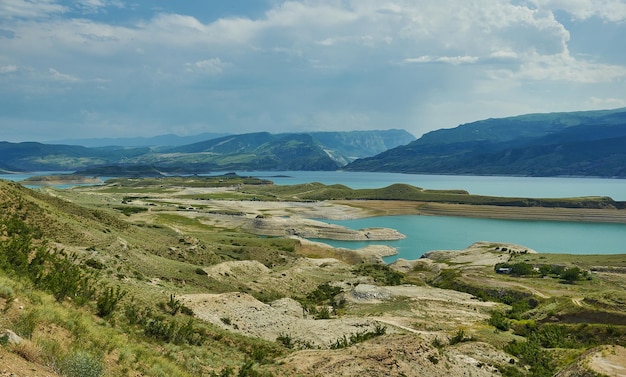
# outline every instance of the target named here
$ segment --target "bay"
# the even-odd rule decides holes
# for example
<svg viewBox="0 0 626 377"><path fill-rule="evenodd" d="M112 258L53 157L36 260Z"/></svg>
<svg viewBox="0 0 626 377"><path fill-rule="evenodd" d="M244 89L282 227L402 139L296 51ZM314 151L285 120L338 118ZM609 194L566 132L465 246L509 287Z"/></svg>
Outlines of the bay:
<svg viewBox="0 0 626 377"><path fill-rule="evenodd" d="M351 229L358 229L372 227L386 227L395 229L408 237L404 239L395 241L350 241L316 240L337 247L356 249L371 245L387 245L397 249L398 255L385 258L385 262L391 262L399 258L410 259L420 258L424 253L433 250L461 250L478 241L512 243L544 253L593 254L619 254L626 253L626 224L591 223L577 222L504 220L435 216L403 215L374 217L351 220L321 220L326 222L345 226Z"/></svg>

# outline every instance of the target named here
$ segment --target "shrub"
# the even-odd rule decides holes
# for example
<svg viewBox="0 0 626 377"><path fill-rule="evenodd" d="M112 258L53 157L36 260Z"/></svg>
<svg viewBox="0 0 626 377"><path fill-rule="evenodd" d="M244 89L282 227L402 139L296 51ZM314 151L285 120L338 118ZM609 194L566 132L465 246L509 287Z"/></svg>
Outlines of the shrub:
<svg viewBox="0 0 626 377"><path fill-rule="evenodd" d="M115 288L109 287L98 297L97 302L97 315L103 318L109 316L113 313L117 306L119 302L126 294L126 292L121 290L122 289L118 286Z"/></svg>
<svg viewBox="0 0 626 377"><path fill-rule="evenodd" d="M560 274L560 278L571 284L572 284L576 281L579 280L582 274L582 270L578 267L572 267L567 269Z"/></svg>
<svg viewBox="0 0 626 377"><path fill-rule="evenodd" d="M15 323L13 327L14 331L21 337L30 339L35 329L40 322L41 314L37 311L32 309L21 315Z"/></svg>
<svg viewBox="0 0 626 377"><path fill-rule="evenodd" d="M458 329L455 335L449 340L449 344L452 345L458 344L458 343L470 341L474 340L472 336L467 336L467 335L464 329Z"/></svg>
<svg viewBox="0 0 626 377"><path fill-rule="evenodd" d="M498 330L502 331L506 331L510 329L510 324L508 320L501 312L497 311L492 311L491 316L488 322L491 326L493 326Z"/></svg>
<svg viewBox="0 0 626 377"><path fill-rule="evenodd" d="M330 312L327 306L323 306L317 313L317 314L315 318L319 320L320 319L330 319Z"/></svg>
<svg viewBox="0 0 626 377"><path fill-rule="evenodd" d="M62 359L59 365L59 371L64 375L68 377L98 377L104 375L104 365L101 359L81 350L72 352Z"/></svg>
<svg viewBox="0 0 626 377"><path fill-rule="evenodd" d="M355 269L355 273L360 275L369 276L373 278L375 282L384 285L398 285L402 284L405 280L405 275L400 272L392 270L388 265L384 264L365 264L361 265Z"/></svg>
<svg viewBox="0 0 626 377"><path fill-rule="evenodd" d="M321 303L328 302L334 298L338 294L342 292L341 288L333 286L326 282L327 283L320 284L315 290L311 292L307 295L307 299L315 303Z"/></svg>

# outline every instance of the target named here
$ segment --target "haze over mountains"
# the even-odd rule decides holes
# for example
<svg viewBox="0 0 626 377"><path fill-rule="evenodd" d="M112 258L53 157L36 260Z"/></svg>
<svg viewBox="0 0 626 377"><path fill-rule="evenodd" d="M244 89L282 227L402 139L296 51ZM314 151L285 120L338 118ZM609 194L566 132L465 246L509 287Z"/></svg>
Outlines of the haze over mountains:
<svg viewBox="0 0 626 377"><path fill-rule="evenodd" d="M205 173L213 171L240 170L293 170L326 171L335 170L443 174L562 176L626 177L626 108L612 110L534 114L495 119L488 119L461 125L455 128L432 131L418 138L403 130L333 132L319 132L292 134L274 134L263 132L236 135L202 134L191 139L168 135L152 138L120 139L93 139L81 141L88 146L0 142L0 169L11 171L78 170L85 174L106 176Z"/></svg>

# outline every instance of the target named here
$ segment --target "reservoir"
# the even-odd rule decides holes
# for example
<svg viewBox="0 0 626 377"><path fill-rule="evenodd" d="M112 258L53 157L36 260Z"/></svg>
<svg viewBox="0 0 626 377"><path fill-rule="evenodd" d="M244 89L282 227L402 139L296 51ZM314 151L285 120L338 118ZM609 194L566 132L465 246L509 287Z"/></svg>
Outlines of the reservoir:
<svg viewBox="0 0 626 377"><path fill-rule="evenodd" d="M388 263L398 258L415 259L431 250L454 250L463 249L477 241L488 241L518 244L543 253L608 254L626 253L626 224L538 221L503 220L434 216L385 216L343 221L324 221L338 224L354 229L373 227L393 228L406 235L406 239L397 241L365 242L319 240L334 246L356 249L371 244L383 244L397 248L399 254L385 259ZM626 201L626 179L529 177L475 176L434 175L332 171L328 172L318 171L258 171L254 172L238 171L239 176L252 176L268 179L279 185L290 185L314 182L328 184L342 184L355 189L385 187L395 183L404 183L427 189L464 189L472 194L511 197L554 198L589 196L607 196L619 201ZM20 180L36 174L0 175L0 179ZM219 175L230 172L213 172L205 175Z"/></svg>
<svg viewBox="0 0 626 377"><path fill-rule="evenodd" d="M395 229L407 236L404 240L392 241L349 241L315 240L337 247L356 249L370 245L388 245L397 249L398 255L384 258L386 262L392 262L398 258L411 259L420 258L425 252L433 250L461 250L478 241L486 241L518 244L541 253L598 254L626 254L626 224L591 223L552 221L502 220L456 217L434 216L404 215L373 217L351 220L320 220L325 222L345 226L351 229L358 229L372 227L386 227Z"/></svg>

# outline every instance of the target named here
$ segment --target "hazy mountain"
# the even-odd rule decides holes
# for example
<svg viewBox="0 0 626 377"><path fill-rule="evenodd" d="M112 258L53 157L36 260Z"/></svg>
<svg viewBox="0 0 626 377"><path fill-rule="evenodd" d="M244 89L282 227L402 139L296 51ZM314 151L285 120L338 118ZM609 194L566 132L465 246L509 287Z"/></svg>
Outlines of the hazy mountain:
<svg viewBox="0 0 626 377"><path fill-rule="evenodd" d="M55 140L53 144L76 145L90 147L105 147L110 146L133 147L150 147L177 146L194 143L203 140L215 139L227 135L226 133L201 133L203 134L188 136L180 136L172 134L162 135L151 137L117 138L92 138Z"/></svg>
<svg viewBox="0 0 626 377"><path fill-rule="evenodd" d="M86 173L99 174L104 171L111 172L117 171L139 173L147 168L154 174L153 170L171 173L194 173L221 170L334 170L359 157L371 156L392 147L407 143L415 139L410 133L400 130L367 131L283 134L272 134L265 132L223 136L181 146L167 147L129 147L121 146L95 147L34 143L13 143L3 142L0 146L0 169L15 171L34 170L81 170ZM140 166L139 171L131 166ZM121 167L110 169L111 165Z"/></svg>
<svg viewBox="0 0 626 377"><path fill-rule="evenodd" d="M355 161L343 168L356 171L380 171L413 173L554 176L566 175L581 176L626 177L626 108L614 110L535 114L496 119L489 119L461 125L452 129L442 129L428 133L407 145L394 148L372 157Z"/></svg>

